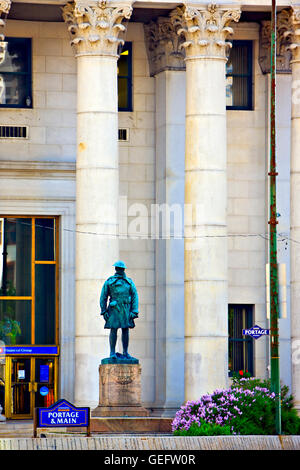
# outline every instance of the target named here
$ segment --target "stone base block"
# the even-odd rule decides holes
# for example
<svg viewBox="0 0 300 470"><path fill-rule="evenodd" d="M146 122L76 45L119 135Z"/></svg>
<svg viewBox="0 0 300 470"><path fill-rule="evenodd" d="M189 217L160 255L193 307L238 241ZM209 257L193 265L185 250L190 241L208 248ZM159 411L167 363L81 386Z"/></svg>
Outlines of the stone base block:
<svg viewBox="0 0 300 470"><path fill-rule="evenodd" d="M169 418L147 417L126 417L122 418L104 417L97 418L91 417L90 428L92 433L131 433L135 434L138 433L163 433L168 434L172 432L171 425L173 419Z"/></svg>
<svg viewBox="0 0 300 470"><path fill-rule="evenodd" d="M111 416L148 416L150 412L141 406L141 366L138 364L101 364L99 367L99 406L93 410L91 415L92 417Z"/></svg>
<svg viewBox="0 0 300 470"><path fill-rule="evenodd" d="M92 417L128 417L132 416L134 417L145 416L143 417L149 416L149 411L141 406L103 406L99 405L98 407L94 409L92 413Z"/></svg>

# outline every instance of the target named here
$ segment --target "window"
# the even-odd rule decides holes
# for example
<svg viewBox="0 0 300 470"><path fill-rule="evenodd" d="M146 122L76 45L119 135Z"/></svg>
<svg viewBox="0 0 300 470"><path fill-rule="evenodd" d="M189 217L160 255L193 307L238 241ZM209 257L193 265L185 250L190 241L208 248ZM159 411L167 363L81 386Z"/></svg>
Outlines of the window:
<svg viewBox="0 0 300 470"><path fill-rule="evenodd" d="M132 43L125 43L119 58L118 63L118 111L132 111Z"/></svg>
<svg viewBox="0 0 300 470"><path fill-rule="evenodd" d="M226 67L226 107L230 110L251 110L253 106L252 105L252 41L232 41L233 46L230 51L230 53Z"/></svg>
<svg viewBox="0 0 300 470"><path fill-rule="evenodd" d="M249 336L243 336L242 330L250 328L253 326L253 305L229 305L228 323L229 337L229 376L231 376L240 370L247 371L253 376L253 338Z"/></svg>
<svg viewBox="0 0 300 470"><path fill-rule="evenodd" d="M31 52L31 38L14 38L6 37L2 44L2 52L0 56L0 107L13 108L31 108L32 106Z"/></svg>
<svg viewBox="0 0 300 470"><path fill-rule="evenodd" d="M0 340L7 344L32 345L30 344L45 345L58 344L57 329L58 303L58 232L57 227L58 219L54 217L1 217L0 222L2 229L0 244Z"/></svg>

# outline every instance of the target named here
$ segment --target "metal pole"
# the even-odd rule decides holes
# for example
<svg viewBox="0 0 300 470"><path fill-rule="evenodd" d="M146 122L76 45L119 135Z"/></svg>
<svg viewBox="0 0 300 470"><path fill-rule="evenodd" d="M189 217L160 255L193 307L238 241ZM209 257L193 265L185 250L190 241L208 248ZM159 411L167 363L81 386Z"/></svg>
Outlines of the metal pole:
<svg viewBox="0 0 300 470"><path fill-rule="evenodd" d="M272 0L271 39L271 69L270 118L270 169L269 173L270 179L270 218L269 223L270 243L269 247L270 251L269 255L270 259L270 349L271 383L271 391L275 393L276 409L275 421L276 433L281 435L281 397L280 382L279 359L279 331L278 324L279 314L278 291L278 276L277 253L277 232L276 191L276 178L277 174L276 169L276 112L275 108L276 104L276 0Z"/></svg>

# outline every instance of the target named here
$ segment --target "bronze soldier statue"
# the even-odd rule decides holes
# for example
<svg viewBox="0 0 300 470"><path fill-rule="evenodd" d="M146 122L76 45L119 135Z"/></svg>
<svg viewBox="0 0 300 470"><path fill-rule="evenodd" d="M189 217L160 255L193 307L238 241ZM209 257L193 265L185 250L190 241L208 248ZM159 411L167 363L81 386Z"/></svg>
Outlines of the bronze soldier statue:
<svg viewBox="0 0 300 470"><path fill-rule="evenodd" d="M111 330L109 338L110 346L110 359L114 360L121 359L136 359L131 357L128 352L129 338L129 328L135 328L134 319L138 318L138 297L137 290L132 280L126 276L125 271L126 267L123 261L118 261L113 265L115 268L115 274L107 279L104 284L101 292L100 301L101 314L106 322L104 328ZM117 329L122 328L122 336L123 356L115 351L117 336ZM107 304L108 298L110 302Z"/></svg>

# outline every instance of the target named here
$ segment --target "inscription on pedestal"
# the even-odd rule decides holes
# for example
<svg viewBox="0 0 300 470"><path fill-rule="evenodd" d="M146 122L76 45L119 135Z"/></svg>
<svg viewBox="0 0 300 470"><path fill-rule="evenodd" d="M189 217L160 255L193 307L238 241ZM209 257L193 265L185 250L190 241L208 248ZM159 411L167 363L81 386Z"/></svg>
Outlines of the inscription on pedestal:
<svg viewBox="0 0 300 470"><path fill-rule="evenodd" d="M101 364L99 367L99 406L92 412L92 416L148 416L149 412L141 406L141 366L138 364Z"/></svg>

